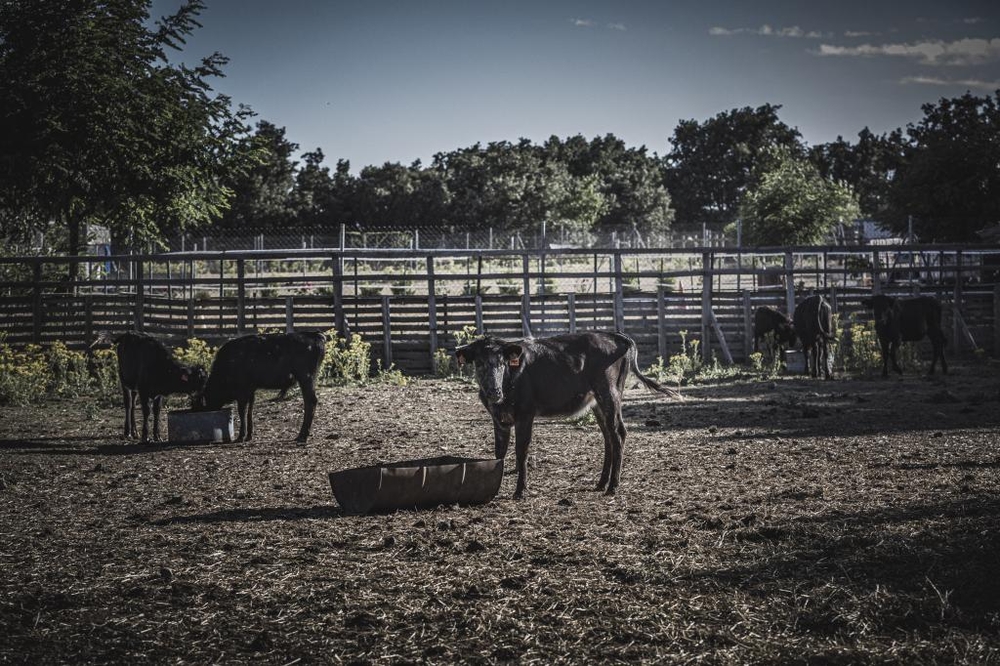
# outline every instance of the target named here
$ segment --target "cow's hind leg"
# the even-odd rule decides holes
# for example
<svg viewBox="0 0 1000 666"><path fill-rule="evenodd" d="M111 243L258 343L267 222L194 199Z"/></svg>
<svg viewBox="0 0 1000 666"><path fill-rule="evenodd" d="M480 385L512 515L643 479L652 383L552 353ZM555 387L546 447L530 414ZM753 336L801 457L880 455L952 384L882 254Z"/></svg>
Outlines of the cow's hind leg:
<svg viewBox="0 0 1000 666"><path fill-rule="evenodd" d="M135 409L136 393L128 388L122 387L123 405L125 410L124 431L124 436L126 439L131 438L137 438L138 434L135 423Z"/></svg>
<svg viewBox="0 0 1000 666"><path fill-rule="evenodd" d="M156 442L161 440L160 421L160 414L164 399L164 396L155 396L153 399L152 409L153 421L153 438Z"/></svg>
<svg viewBox="0 0 1000 666"><path fill-rule="evenodd" d="M300 443L305 443L310 433L313 419L318 400L312 380L300 382L300 387L303 398L304 412L302 424L298 435L296 441Z"/></svg>
<svg viewBox="0 0 1000 666"><path fill-rule="evenodd" d="M612 425L609 421L609 416L600 403L596 403L592 409L602 434L604 441L604 453L602 467L602 471L597 484L595 490L600 491L605 491L611 476L612 464L614 453Z"/></svg>
<svg viewBox="0 0 1000 666"><path fill-rule="evenodd" d="M898 363L898 350L900 345L900 341L894 341L890 343L889 350L889 354L893 369L898 374L902 375L902 370Z"/></svg>
<svg viewBox="0 0 1000 666"><path fill-rule="evenodd" d="M611 473L606 494L613 495L619 485L623 463L624 451L624 447L627 431L622 415L620 399L615 399L613 420L611 428L616 436L613 443Z"/></svg>
<svg viewBox="0 0 1000 666"><path fill-rule="evenodd" d="M936 332L932 329L928 334L932 344L932 362L930 368L929 374L934 374L937 361L940 359L942 372L947 374L947 364L944 355L945 339L942 333Z"/></svg>
<svg viewBox="0 0 1000 666"><path fill-rule="evenodd" d="M247 401L246 416L247 426L246 441L250 441L253 439L255 430L254 423L254 418L253 414L255 401L255 392L251 392Z"/></svg>
<svg viewBox="0 0 1000 666"><path fill-rule="evenodd" d="M149 423L148 423L151 410L151 403L155 401L156 397L146 395L140 392L139 395L139 401L141 405L142 413L142 423L141 442L145 443L149 441Z"/></svg>
<svg viewBox="0 0 1000 666"><path fill-rule="evenodd" d="M888 377L888 370L890 358L890 342L886 341L880 341L880 345L882 358L882 377Z"/></svg>

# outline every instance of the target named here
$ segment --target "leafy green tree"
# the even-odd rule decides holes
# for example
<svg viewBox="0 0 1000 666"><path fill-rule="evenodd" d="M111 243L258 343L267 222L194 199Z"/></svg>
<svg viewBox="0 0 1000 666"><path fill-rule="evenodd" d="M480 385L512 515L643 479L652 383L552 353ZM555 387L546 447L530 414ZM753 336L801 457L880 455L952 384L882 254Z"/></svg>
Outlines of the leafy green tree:
<svg viewBox="0 0 1000 666"><path fill-rule="evenodd" d="M823 178L813 164L784 147L770 150L753 175L753 182L743 198L740 209L743 226L744 242L749 245L763 246L816 244L823 241L838 222L856 219L859 211L856 198L849 186Z"/></svg>
<svg viewBox="0 0 1000 666"><path fill-rule="evenodd" d="M234 174L227 184L233 193L230 207L221 218L219 226L227 228L247 228L251 229L285 227L295 222L293 192L296 182L296 163L292 158L299 148L298 144L289 141L285 135L286 130L262 119L257 125L255 133L242 141L242 148L255 154L255 163L246 170Z"/></svg>
<svg viewBox="0 0 1000 666"><path fill-rule="evenodd" d="M755 109L749 107L723 112L702 123L692 120L683 120L677 126L671 139L672 150L665 156L666 182L679 223L685 226L699 226L703 223L718 227L732 222L736 217L743 194L750 183L754 169L772 154L771 149L782 148L797 156L805 153L799 132L779 120L780 105L766 104Z"/></svg>
<svg viewBox="0 0 1000 666"><path fill-rule="evenodd" d="M886 221L890 227L900 233L906 233L909 216L913 216L915 234L924 242L953 242L976 240L975 232L1000 221L1000 90L992 96L978 97L969 94L923 106L924 117L918 124L906 127L908 140L902 162L891 185Z"/></svg>
<svg viewBox="0 0 1000 666"><path fill-rule="evenodd" d="M905 145L900 129L881 135L875 135L867 127L858 134L858 143L852 144L839 137L836 141L811 147L809 157L824 177L849 184L858 195L861 216L880 221L886 216L889 192L894 176L902 164Z"/></svg>
<svg viewBox="0 0 1000 666"><path fill-rule="evenodd" d="M222 181L225 176L241 168L250 157L237 140L247 135L248 108L233 109L228 97L212 93L211 80L220 76L227 59L217 53L192 66L171 63L166 53L178 50L198 25L197 18L204 5L201 0L188 0L177 12L148 27L149 0L20 0L0 2L0 127L0 222L6 226L45 225L52 221L67 230L67 251L76 254L85 241L80 232L87 221L107 225L118 241L129 238L139 245L159 242L166 233L202 224L221 215L231 194Z"/></svg>

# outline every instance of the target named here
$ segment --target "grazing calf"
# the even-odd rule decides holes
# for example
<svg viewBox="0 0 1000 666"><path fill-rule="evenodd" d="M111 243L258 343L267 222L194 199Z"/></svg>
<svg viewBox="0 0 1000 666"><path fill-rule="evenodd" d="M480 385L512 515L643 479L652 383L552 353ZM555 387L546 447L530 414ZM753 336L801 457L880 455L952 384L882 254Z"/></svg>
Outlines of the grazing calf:
<svg viewBox="0 0 1000 666"><path fill-rule="evenodd" d="M538 339L508 341L487 337L456 349L458 363L474 362L481 401L491 414L494 428L496 458L504 459L509 445L512 424L516 432L515 446L518 477L514 497L520 500L526 487L526 461L535 417L570 416L593 409L605 441L603 466L597 489L613 495L619 485L626 433L620 406L630 369L649 389L677 398L677 393L642 375L638 368L636 346L630 338L619 333L586 332Z"/></svg>
<svg viewBox="0 0 1000 666"><path fill-rule="evenodd" d="M863 306L873 310L876 333L880 344L883 364L883 377L888 377L888 365L890 361L894 370L898 373L903 373L897 362L897 352L901 341L918 341L927 336L932 344L932 360L929 373L933 375L938 359L940 359L942 371L947 374L947 365L943 352L947 342L941 327L942 307L934 297L926 296L899 299L883 295L876 295L861 301Z"/></svg>
<svg viewBox="0 0 1000 666"><path fill-rule="evenodd" d="M805 363L805 373L815 378L819 376L819 369L821 365L825 379L831 379L829 351L828 345L835 339L831 305L820 295L813 295L804 299L796 308L793 315L795 332L801 341Z"/></svg>
<svg viewBox="0 0 1000 666"><path fill-rule="evenodd" d="M326 338L321 332L248 335L228 341L218 350L203 392L193 400L193 408L200 410L215 410L232 401L236 400L240 419L238 442L251 440L254 432L253 411L256 389L275 389L286 390L296 381L301 389L304 405L304 415L297 441L303 443L307 440L318 401L315 390L315 381L325 354Z"/></svg>
<svg viewBox="0 0 1000 666"><path fill-rule="evenodd" d="M141 442L149 441L148 420L152 403L153 421L153 436L156 441L160 439L160 412L164 396L174 393L196 393L202 389L206 380L206 374L203 368L186 366L177 362L163 344L149 335L137 332L128 332L114 339L118 364L118 369L125 410L124 437L129 438L137 437L134 412L137 397L142 407L143 420Z"/></svg>
<svg viewBox="0 0 1000 666"><path fill-rule="evenodd" d="M759 350L759 340L764 338L769 333L773 333L773 341L778 350L795 347L796 341L796 334L791 320L772 306L760 306L755 310L754 317L753 332L754 352Z"/></svg>

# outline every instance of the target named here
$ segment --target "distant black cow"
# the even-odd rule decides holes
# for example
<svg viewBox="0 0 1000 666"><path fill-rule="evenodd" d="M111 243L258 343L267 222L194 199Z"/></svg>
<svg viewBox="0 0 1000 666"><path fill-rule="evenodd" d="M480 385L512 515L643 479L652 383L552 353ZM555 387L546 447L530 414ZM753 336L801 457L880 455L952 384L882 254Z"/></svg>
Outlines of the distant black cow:
<svg viewBox="0 0 1000 666"><path fill-rule="evenodd" d="M206 380L205 369L182 365L176 361L164 345L152 336L137 332L127 332L114 339L125 412L124 437L137 438L134 413L136 397L141 404L143 419L141 442L149 441L148 420L152 403L154 439L160 440L160 413L164 396L175 393L196 393L202 389Z"/></svg>
<svg viewBox="0 0 1000 666"><path fill-rule="evenodd" d="M238 442L251 440L254 432L253 411L255 392L259 389L273 389L286 390L296 381L301 389L304 405L304 415L297 441L303 443L307 440L318 401L315 390L315 382L325 351L326 338L321 332L247 335L227 342L218 350L203 392L194 398L193 407L200 410L214 410L236 400L240 419Z"/></svg>
<svg viewBox="0 0 1000 666"><path fill-rule="evenodd" d="M754 331L753 340L755 353L759 348L759 340L763 339L769 333L773 333L773 341L779 350L792 348L796 343L796 334L791 320L772 306L760 306L754 312Z"/></svg>
<svg viewBox="0 0 1000 666"><path fill-rule="evenodd" d="M795 332L801 341L805 364L805 373L815 378L819 376L819 368L822 367L825 379L831 379L829 351L829 343L835 340L832 310L828 302L820 295L813 295L804 299L796 308L793 316Z"/></svg>
<svg viewBox="0 0 1000 666"><path fill-rule="evenodd" d="M604 437L605 445L603 466L597 489L613 495L619 485L626 433L621 410L622 398L630 369L650 390L676 397L676 392L643 375L638 369L636 346L629 337L617 333L587 332L546 338L509 341L488 337L456 349L458 363L474 362L481 401L491 414L494 428L496 458L504 458L508 449L512 424L516 431L515 447L518 477L514 497L521 498L526 486L526 461L535 417L576 415L592 408Z"/></svg>
<svg viewBox="0 0 1000 666"><path fill-rule="evenodd" d="M876 295L861 301L863 306L873 310L876 332L880 344L883 363L883 377L888 376L888 365L890 361L894 370L898 373L903 373L897 362L897 352L901 341L918 341L927 336L931 341L933 354L929 373L933 375L938 359L940 359L942 371L947 374L947 365L943 352L947 342L941 327L942 307L934 297L926 296L899 299L883 295Z"/></svg>

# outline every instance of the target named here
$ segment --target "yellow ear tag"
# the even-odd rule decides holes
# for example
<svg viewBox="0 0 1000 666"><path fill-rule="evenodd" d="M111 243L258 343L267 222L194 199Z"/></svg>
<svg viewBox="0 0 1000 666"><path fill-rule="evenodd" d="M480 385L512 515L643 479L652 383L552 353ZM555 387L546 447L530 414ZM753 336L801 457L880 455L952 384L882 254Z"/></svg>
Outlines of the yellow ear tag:
<svg viewBox="0 0 1000 666"><path fill-rule="evenodd" d="M510 359L509 360L509 366L512 367L519 367L520 363L520 359L515 357Z"/></svg>

